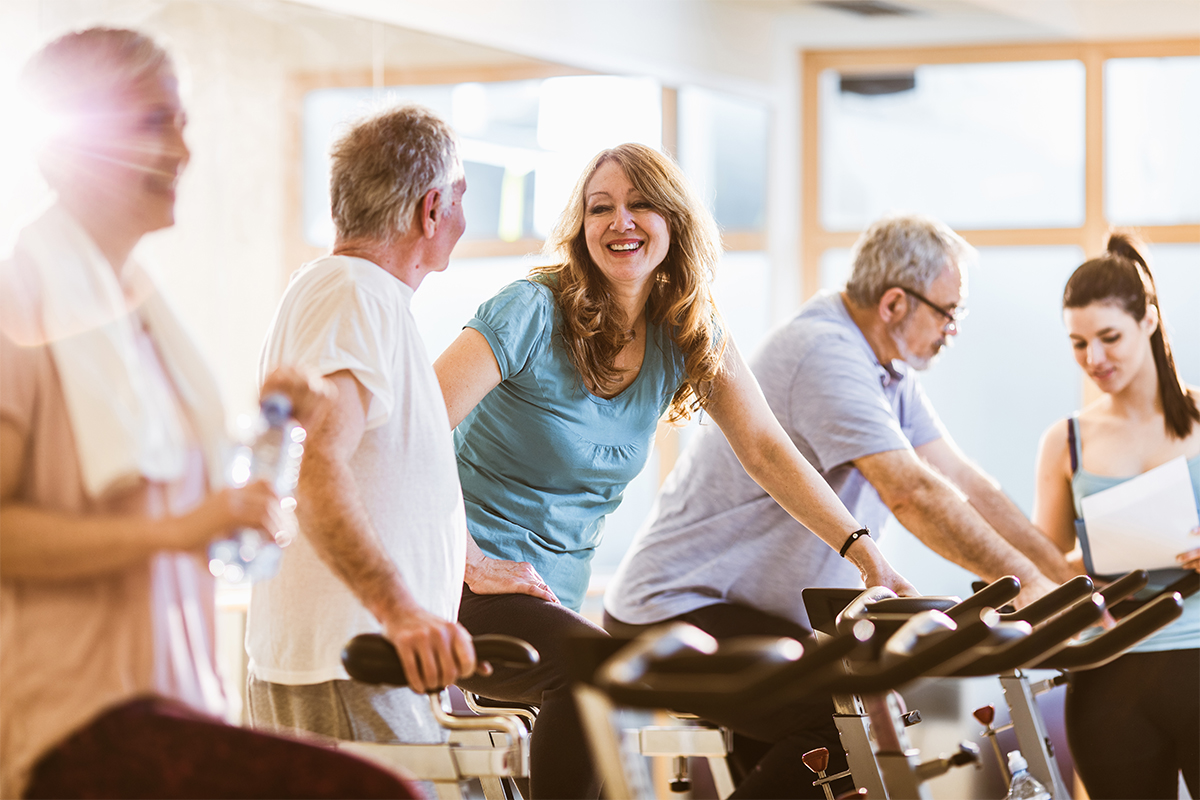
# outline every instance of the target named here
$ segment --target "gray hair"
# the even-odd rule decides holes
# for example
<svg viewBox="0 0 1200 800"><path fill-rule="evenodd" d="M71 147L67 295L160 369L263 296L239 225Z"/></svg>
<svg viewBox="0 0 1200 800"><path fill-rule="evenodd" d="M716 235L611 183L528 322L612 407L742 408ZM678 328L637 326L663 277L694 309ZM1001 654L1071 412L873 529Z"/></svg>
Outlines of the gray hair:
<svg viewBox="0 0 1200 800"><path fill-rule="evenodd" d="M978 254L964 239L942 222L923 215L887 216L871 225L854 245L852 273L846 285L846 294L856 306L873 307L888 289L898 286L924 292L948 266L958 265L961 270Z"/></svg>
<svg viewBox="0 0 1200 800"><path fill-rule="evenodd" d="M368 239L386 241L408 232L422 198L431 190L441 190L443 202L448 198L452 185L464 175L456 137L450 126L427 108L417 105L403 105L370 116L358 122L334 144L331 155L330 193L333 219L339 240Z"/></svg>

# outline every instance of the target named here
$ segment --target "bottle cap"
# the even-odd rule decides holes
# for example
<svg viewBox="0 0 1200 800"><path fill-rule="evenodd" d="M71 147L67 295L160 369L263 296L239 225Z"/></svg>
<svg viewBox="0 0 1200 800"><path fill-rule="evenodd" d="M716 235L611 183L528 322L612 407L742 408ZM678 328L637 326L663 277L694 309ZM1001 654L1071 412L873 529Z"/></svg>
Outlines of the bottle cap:
<svg viewBox="0 0 1200 800"><path fill-rule="evenodd" d="M290 399L285 394L273 393L262 398L260 408L263 416L271 426L283 426L291 416L292 406Z"/></svg>
<svg viewBox="0 0 1200 800"><path fill-rule="evenodd" d="M1010 773L1014 773L1021 770L1027 769L1028 765L1026 760L1018 749L1007 753L1008 761L1008 765Z"/></svg>

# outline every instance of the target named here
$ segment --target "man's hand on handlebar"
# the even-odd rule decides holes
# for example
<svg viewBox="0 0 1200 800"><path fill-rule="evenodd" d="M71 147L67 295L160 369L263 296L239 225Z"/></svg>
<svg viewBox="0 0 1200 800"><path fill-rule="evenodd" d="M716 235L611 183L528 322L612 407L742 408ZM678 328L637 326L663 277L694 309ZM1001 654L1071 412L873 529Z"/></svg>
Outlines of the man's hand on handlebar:
<svg viewBox="0 0 1200 800"><path fill-rule="evenodd" d="M477 666L474 648L469 634L459 623L443 619L420 608L415 608L393 620L383 622L384 634L395 646L411 688L419 693L442 688L474 674Z"/></svg>
<svg viewBox="0 0 1200 800"><path fill-rule="evenodd" d="M918 596L922 593L895 570L882 554L873 540L868 535L858 539L847 552L847 557L859 570L865 586L882 586L891 590L900 596Z"/></svg>
<svg viewBox="0 0 1200 800"><path fill-rule="evenodd" d="M864 572L864 584L868 586L881 586L890 589L900 596L920 596L921 592L901 575L893 570L889 565L885 572L881 572L869 579Z"/></svg>
<svg viewBox="0 0 1200 800"><path fill-rule="evenodd" d="M1052 581L1043 574L1039 572L1031 576L1019 576L1021 581L1021 591L1013 601L1014 608L1020 609L1039 599L1054 590L1060 585Z"/></svg>

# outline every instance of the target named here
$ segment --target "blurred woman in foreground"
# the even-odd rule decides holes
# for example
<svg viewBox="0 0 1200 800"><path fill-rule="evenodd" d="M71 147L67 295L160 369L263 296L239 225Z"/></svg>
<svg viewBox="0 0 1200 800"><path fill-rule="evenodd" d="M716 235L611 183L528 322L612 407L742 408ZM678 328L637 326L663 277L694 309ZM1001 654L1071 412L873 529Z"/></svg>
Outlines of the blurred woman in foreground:
<svg viewBox="0 0 1200 800"><path fill-rule="evenodd" d="M1070 418L1054 425L1043 435L1039 456L1033 521L1067 553L1080 541L1087 573L1109 580L1117 575L1096 575L1081 504L1083 497L1108 489L1172 460L1185 458L1195 501L1200 509L1200 390L1182 383L1159 312L1156 288L1146 261L1129 236L1111 236L1106 253L1081 265L1068 280L1063 297L1064 317L1077 361L1103 393L1100 398ZM1076 767L1091 798L1176 798L1181 770L1192 798L1200 796L1200 594L1187 599L1183 617L1104 667L1073 673L1067 697L1067 732ZM1161 589L1190 570L1200 570L1200 549L1191 549L1176 556L1177 568L1153 569L1147 593ZM1156 566L1130 562L1121 571Z"/></svg>
<svg viewBox="0 0 1200 800"><path fill-rule="evenodd" d="M410 796L405 785L390 775L334 752L235 728L219 721L225 701L214 663L214 581L206 570L205 547L241 526L272 533L283 528L278 499L266 483L222 489L224 424L221 398L197 351L131 253L142 235L173 225L176 183L190 155L182 135L186 120L170 58L151 39L129 30L93 29L62 36L35 55L22 74L25 87L52 116L56 129L38 164L57 197L53 206L21 232L13 257L0 268L0 603L0 795L38 797ZM288 370L269 377L263 391L288 393L301 423L311 423L329 402L324 387Z"/></svg>

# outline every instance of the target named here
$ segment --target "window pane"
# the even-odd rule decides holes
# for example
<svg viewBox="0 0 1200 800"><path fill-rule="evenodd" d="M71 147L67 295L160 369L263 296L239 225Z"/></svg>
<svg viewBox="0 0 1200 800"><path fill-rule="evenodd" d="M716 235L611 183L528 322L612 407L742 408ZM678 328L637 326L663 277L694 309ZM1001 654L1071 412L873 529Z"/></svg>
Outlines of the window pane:
<svg viewBox="0 0 1200 800"><path fill-rule="evenodd" d="M832 289L840 289L845 286L850 274L852 250L848 248L834 248L825 251L822 255L819 266L820 286L821 290Z"/></svg>
<svg viewBox="0 0 1200 800"><path fill-rule="evenodd" d="M967 304L972 311L954 348L922 378L927 391L952 435L966 453L1001 483L1006 493L1028 514L1032 509L1035 455L1040 435L1051 423L1070 414L1080 406L1083 376L1074 359L1062 320L1061 299L1066 280L1083 259L1083 252L1077 247L1033 247L980 248L980 262L969 273Z"/></svg>
<svg viewBox="0 0 1200 800"><path fill-rule="evenodd" d="M310 244L327 247L334 240L329 211L329 148L347 123L376 109L406 102L425 104L454 126L460 137L461 152L469 188L463 200L467 224L464 239L507 240L544 237L555 223L582 169L599 150L630 140L661 148L661 85L650 79L607 76L574 76L535 80L394 87L379 91L364 87L323 89L307 93L304 102L303 131L303 200L305 237ZM622 115L611 114L609 109L622 107Z"/></svg>
<svg viewBox="0 0 1200 800"><path fill-rule="evenodd" d="M678 154L680 163L710 207L722 229L729 231L761 231L765 229L767 166L770 113L766 105L731 95L693 87L686 87L679 90Z"/></svg>
<svg viewBox="0 0 1200 800"><path fill-rule="evenodd" d="M909 74L874 80L827 70L820 76L821 164L821 220L828 230L860 230L888 211L927 212L960 229L1079 226L1084 220L1084 66L1078 61L1047 62L926 65Z"/></svg>
<svg viewBox="0 0 1200 800"><path fill-rule="evenodd" d="M1105 62L1105 210L1108 220L1120 225L1194 223L1200 221L1200 57L1115 59Z"/></svg>
<svg viewBox="0 0 1200 800"><path fill-rule="evenodd" d="M1161 310L1177 366L1181 371L1186 382L1192 385L1200 385L1200 316L1196 312L1200 307L1200 244L1167 244L1151 246L1148 256L1155 279Z"/></svg>

